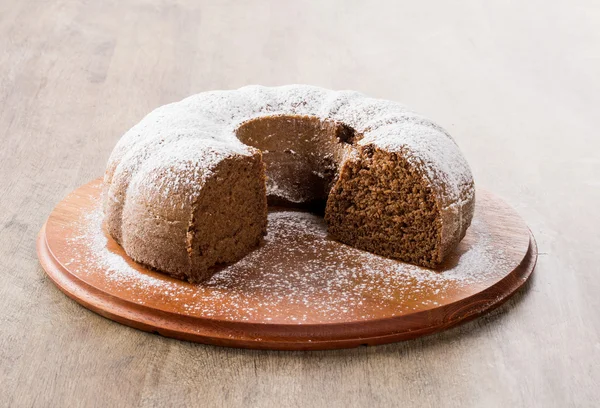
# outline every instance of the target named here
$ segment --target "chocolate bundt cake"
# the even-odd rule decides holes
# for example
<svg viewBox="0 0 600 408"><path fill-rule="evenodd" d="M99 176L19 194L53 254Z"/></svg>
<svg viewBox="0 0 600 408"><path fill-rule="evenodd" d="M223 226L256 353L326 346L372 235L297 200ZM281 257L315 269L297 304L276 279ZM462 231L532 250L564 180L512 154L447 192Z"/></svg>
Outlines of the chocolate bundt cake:
<svg viewBox="0 0 600 408"><path fill-rule="evenodd" d="M104 180L105 227L131 258L181 279L199 282L209 277L217 264L237 261L261 243L267 225L267 203L322 206L331 237L349 245L378 254L435 269L464 236L473 216L475 193L471 172L458 147L448 133L433 122L395 102L369 98L357 92L328 90L303 84L278 87L248 86L237 90L204 92L154 110L120 139L109 159Z"/></svg>

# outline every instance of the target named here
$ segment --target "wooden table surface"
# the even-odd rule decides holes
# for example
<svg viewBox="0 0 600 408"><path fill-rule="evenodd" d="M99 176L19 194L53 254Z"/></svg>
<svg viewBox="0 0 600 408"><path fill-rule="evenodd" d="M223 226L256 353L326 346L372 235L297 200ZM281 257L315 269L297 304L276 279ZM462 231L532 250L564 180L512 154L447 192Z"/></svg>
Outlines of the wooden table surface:
<svg viewBox="0 0 600 408"><path fill-rule="evenodd" d="M343 407L366 406L556 407L600 405L600 279L597 255L600 244L600 136L598 130L600 103L600 9L598 1L398 2L166 1L0 0L0 406L64 407L69 406L246 406ZM461 327L434 336L392 345L331 352L276 352L229 349L177 341L138 331L102 318L68 299L50 282L36 260L35 237L54 205L73 189L101 175L110 152L120 135L154 107L204 90L233 88L252 83L266 84L307 83L335 89L355 89L374 96L398 100L431 117L451 131L471 163L477 183L501 195L522 214L537 238L541 255L531 284L498 311Z"/></svg>

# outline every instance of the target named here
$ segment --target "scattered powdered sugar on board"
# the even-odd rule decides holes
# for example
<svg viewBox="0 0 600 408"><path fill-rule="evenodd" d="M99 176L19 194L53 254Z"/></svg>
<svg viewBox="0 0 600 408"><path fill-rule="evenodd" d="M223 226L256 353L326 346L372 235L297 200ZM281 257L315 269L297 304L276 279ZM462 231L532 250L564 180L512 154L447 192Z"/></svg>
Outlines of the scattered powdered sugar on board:
<svg viewBox="0 0 600 408"><path fill-rule="evenodd" d="M128 300L141 304L159 305L164 311L176 306L190 315L240 321L266 321L296 323L319 323L351 320L367 320L388 312L393 315L425 310L440 305L451 291L472 291L474 287L485 287L492 279L500 279L496 271L509 269L511 262L498 245L493 245L494 238L484 221L475 216L467 237L456 250L458 254L444 270L434 271L385 258L344 245L328 238L323 218L309 213L290 210L269 213L268 233L264 244L237 263L222 268L206 283L196 285L174 279L153 271L139 270L134 262L121 256L114 242L108 240L102 227L103 215L101 201L96 198L92 209L76 222L74 235L67 239L84 250L64 265L82 279L109 282L109 286L128 293ZM89 276L100 273L104 276Z"/></svg>

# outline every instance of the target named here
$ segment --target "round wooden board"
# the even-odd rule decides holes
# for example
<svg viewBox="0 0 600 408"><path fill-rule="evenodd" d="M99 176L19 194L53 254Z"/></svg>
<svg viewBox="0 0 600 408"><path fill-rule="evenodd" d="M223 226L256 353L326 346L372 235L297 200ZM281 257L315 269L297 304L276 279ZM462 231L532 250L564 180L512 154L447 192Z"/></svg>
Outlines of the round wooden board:
<svg viewBox="0 0 600 408"><path fill-rule="evenodd" d="M323 219L314 215L294 210L273 210L269 215L269 229L265 244L238 263L223 268L206 284L196 285L170 278L132 261L115 241L103 231L100 195L102 182L98 179L77 189L57 205L39 234L37 245L39 260L48 275L63 292L87 308L105 317L136 328L174 338L223 346L284 350L331 349L390 343L440 331L477 316L500 305L526 282L533 270L537 259L536 243L527 226L514 210L492 194L479 189L474 220L465 238L439 271L421 268L369 254L328 239Z"/></svg>

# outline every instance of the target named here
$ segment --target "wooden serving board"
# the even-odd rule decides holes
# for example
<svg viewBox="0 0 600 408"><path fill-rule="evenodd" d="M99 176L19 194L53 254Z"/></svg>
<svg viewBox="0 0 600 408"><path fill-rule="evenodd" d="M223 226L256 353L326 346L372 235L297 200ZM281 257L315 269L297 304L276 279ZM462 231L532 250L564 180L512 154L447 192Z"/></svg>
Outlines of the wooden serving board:
<svg viewBox="0 0 600 408"><path fill-rule="evenodd" d="M87 308L105 317L136 328L174 338L223 346L284 350L331 349L390 343L441 331L497 307L525 283L534 269L537 258L536 243L527 226L515 211L495 196L483 190L478 190L475 218L465 238L438 272L379 257L341 244L328 238L322 218L301 211L274 209L269 213L269 231L264 245L237 263L220 269L208 283L198 285L176 280L134 262L102 229L101 178L72 191L53 211L39 234L37 245L39 260L48 275L63 292Z"/></svg>

